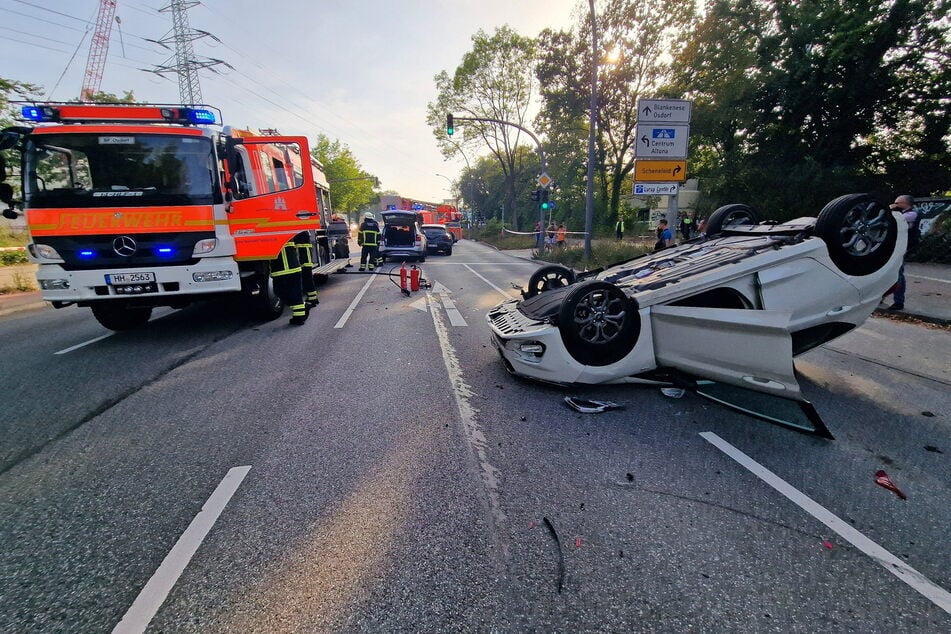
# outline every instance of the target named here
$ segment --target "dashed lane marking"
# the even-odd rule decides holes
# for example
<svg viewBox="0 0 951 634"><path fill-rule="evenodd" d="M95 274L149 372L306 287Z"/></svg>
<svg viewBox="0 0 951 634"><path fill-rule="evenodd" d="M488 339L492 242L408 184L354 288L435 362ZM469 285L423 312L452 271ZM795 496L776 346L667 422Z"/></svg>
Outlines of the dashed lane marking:
<svg viewBox="0 0 951 634"><path fill-rule="evenodd" d="M240 466L230 469L202 508L169 552L159 567L143 588L120 622L113 629L113 634L127 634L144 632L195 553L250 470L252 466Z"/></svg>

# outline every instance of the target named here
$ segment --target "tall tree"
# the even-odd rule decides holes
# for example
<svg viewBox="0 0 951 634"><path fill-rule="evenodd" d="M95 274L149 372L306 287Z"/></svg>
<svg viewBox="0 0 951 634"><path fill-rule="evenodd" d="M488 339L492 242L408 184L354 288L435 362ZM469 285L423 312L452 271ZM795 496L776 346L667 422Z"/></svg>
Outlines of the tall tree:
<svg viewBox="0 0 951 634"><path fill-rule="evenodd" d="M626 177L633 171L638 99L662 96L661 88L669 80L671 56L678 55L695 20L693 2L671 3L660 0L603 0L596 5L596 18L599 34L598 102L596 115L597 171L599 175L600 198L607 211L603 221L617 216ZM580 22L572 33L545 31L539 36L540 50L537 72L544 104L539 120L550 137L559 140L559 145L572 145L571 140L587 136L586 127L590 90L591 37L589 11L579 12ZM578 164L576 155L571 162Z"/></svg>
<svg viewBox="0 0 951 634"><path fill-rule="evenodd" d="M510 213L515 209L519 191L518 182L526 166L518 149L520 143L534 144L518 128L488 121L465 121L457 125L453 142L446 136L445 117L448 112L459 116L505 121L527 127L533 89L534 41L522 36L507 26L496 28L491 37L481 30L472 37L473 45L451 77L445 70L435 77L438 98L429 104L427 120L444 155L450 157L466 148L473 150L487 148L497 161L505 177L505 207Z"/></svg>
<svg viewBox="0 0 951 634"><path fill-rule="evenodd" d="M831 198L848 191L883 190L931 193L951 187L951 165L948 158L950 83L948 30L949 4L942 0L717 0L711 3L695 40L677 60L677 77L672 89L695 101L691 152L700 155L701 185L718 202L750 201L777 217L812 214Z"/></svg>
<svg viewBox="0 0 951 634"><path fill-rule="evenodd" d="M331 141L326 135L320 134L313 144L311 153L323 166L326 175L331 184L331 196L334 208L346 212L355 212L378 197L374 189L377 182L375 177L363 170L350 148L338 140Z"/></svg>

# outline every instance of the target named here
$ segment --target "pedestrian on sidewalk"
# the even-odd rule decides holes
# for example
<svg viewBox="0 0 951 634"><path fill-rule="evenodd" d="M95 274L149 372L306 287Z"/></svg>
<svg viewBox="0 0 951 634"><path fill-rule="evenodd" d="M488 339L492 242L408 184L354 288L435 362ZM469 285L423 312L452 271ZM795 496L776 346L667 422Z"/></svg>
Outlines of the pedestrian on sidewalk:
<svg viewBox="0 0 951 634"><path fill-rule="evenodd" d="M920 241L919 213L914 207L914 199L912 195L904 194L896 197L895 201L889 208L901 212L908 229L908 243L904 258L914 251ZM884 300L889 294L893 295L894 302L888 310L904 310L906 283L904 272L904 260L903 260L896 283L885 292L882 299Z"/></svg>

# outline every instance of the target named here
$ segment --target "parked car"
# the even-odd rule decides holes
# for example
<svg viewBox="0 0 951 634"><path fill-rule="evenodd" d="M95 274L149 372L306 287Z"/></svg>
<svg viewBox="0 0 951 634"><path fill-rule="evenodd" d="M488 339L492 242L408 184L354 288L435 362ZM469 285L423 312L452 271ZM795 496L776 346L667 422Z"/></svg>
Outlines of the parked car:
<svg viewBox="0 0 951 634"><path fill-rule="evenodd" d="M423 224L422 230L426 237L427 241L427 249L428 253L444 253L447 255L452 255L454 240L452 235L447 229L446 225L438 224Z"/></svg>
<svg viewBox="0 0 951 634"><path fill-rule="evenodd" d="M802 396L794 372L793 357L846 333L863 323L898 276L906 245L906 222L868 194L850 194L833 200L815 217L805 217L778 224L758 223L758 213L744 204L727 205L715 211L707 221L706 235L680 245L603 269L580 274L559 265L543 266L532 275L522 299L504 301L487 313L493 341L507 370L517 375L560 384L644 383L676 385L772 420L825 436L832 437L812 406Z"/></svg>
<svg viewBox="0 0 951 634"><path fill-rule="evenodd" d="M424 262L427 254L427 239L420 227L420 215L413 211L395 210L382 211L383 225L379 254L381 260L385 262L387 258L413 259L419 262Z"/></svg>

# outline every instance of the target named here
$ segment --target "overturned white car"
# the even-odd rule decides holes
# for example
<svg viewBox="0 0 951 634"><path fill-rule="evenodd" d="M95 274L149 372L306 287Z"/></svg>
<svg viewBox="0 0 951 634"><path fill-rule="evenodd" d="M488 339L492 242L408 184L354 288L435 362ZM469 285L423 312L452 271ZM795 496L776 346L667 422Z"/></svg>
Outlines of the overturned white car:
<svg viewBox="0 0 951 634"><path fill-rule="evenodd" d="M816 218L806 217L779 224L759 222L751 207L737 204L721 207L708 218L707 236L601 270L579 274L554 264L536 270L522 299L502 302L487 313L495 344L507 369L517 375L560 384L648 383L673 384L771 420L831 437L815 410L803 398L794 374L793 357L850 331L865 321L897 278L906 246L906 229L902 217L868 194L850 194L831 201ZM773 402L769 407L760 406L765 399Z"/></svg>

